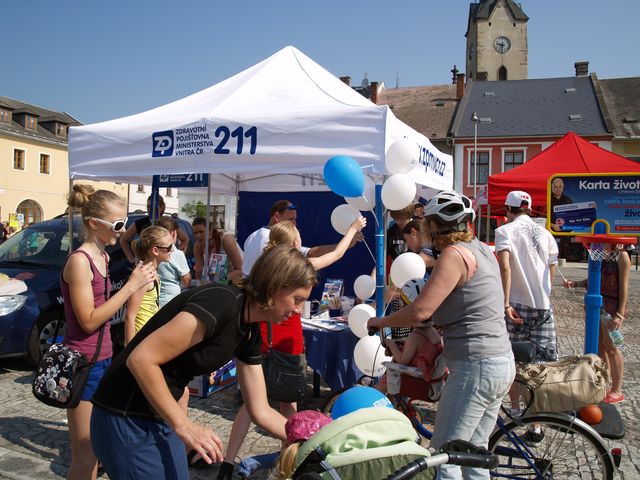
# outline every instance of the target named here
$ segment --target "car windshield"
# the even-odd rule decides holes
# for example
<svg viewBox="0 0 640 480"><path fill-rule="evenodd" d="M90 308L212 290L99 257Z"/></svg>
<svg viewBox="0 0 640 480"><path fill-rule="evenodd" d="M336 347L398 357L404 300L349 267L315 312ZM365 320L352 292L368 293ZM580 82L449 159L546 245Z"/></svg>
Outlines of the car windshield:
<svg viewBox="0 0 640 480"><path fill-rule="evenodd" d="M69 234L63 225L49 225L45 223L35 225L17 233L0 245L0 263L5 265L10 264L22 265L31 264L49 267L61 268L68 254L69 242ZM79 232L74 231L74 249L81 244Z"/></svg>

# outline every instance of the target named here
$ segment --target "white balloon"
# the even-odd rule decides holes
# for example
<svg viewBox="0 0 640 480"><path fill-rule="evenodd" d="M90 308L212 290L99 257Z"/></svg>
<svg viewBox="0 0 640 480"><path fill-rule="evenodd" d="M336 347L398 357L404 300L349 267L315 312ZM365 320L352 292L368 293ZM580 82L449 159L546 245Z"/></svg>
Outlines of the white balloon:
<svg viewBox="0 0 640 480"><path fill-rule="evenodd" d="M370 305L364 304L358 304L351 309L348 316L348 325L353 333L360 338L362 338L368 335L367 322L370 318L376 316L376 312Z"/></svg>
<svg viewBox="0 0 640 480"><path fill-rule="evenodd" d="M331 223L334 229L339 233L343 235L348 231L350 225L361 216L360 212L352 206L345 204L336 206L331 215Z"/></svg>
<svg viewBox="0 0 640 480"><path fill-rule="evenodd" d="M347 203L353 207L360 211L373 211L376 202L375 195L375 185L372 180L369 176L365 176L365 185L364 190L362 195L358 197L344 197Z"/></svg>
<svg viewBox="0 0 640 480"><path fill-rule="evenodd" d="M375 377L381 376L385 372L386 368L382 364L382 362L391 361L392 357L385 356L383 347L380 342L380 337L367 335L358 341L354 349L354 361L358 369L367 375Z"/></svg>
<svg viewBox="0 0 640 480"><path fill-rule="evenodd" d="M386 153L385 160L386 171L391 175L409 172L418 165L419 157L419 148L417 144L413 143L406 139L402 139L396 141L391 144Z"/></svg>
<svg viewBox="0 0 640 480"><path fill-rule="evenodd" d="M371 276L367 275L359 275L354 282L353 288L355 293L358 298L364 301L371 297L375 292L376 285L374 280Z"/></svg>
<svg viewBox="0 0 640 480"><path fill-rule="evenodd" d="M390 269L390 276L393 283L396 287L401 288L404 284L410 280L424 277L426 270L426 266L424 261L418 254L411 252L405 252L397 257L393 262Z"/></svg>
<svg viewBox="0 0 640 480"><path fill-rule="evenodd" d="M413 203L416 192L416 185L412 178L405 174L395 174L390 177L384 182L381 193L382 201L386 208L390 210L400 210Z"/></svg>

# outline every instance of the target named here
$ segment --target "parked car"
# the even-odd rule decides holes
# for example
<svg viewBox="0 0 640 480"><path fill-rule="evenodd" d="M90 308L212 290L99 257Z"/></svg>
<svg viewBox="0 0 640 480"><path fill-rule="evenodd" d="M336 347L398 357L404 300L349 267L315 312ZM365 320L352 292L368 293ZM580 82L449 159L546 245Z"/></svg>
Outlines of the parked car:
<svg viewBox="0 0 640 480"><path fill-rule="evenodd" d="M66 331L62 294L60 288L60 274L68 253L69 241L68 216L65 215L35 224L19 232L0 245L0 357L15 356L25 356L28 362L35 365L53 342L61 341ZM111 294L117 292L127 280L131 267L119 245L106 248L110 258ZM115 352L122 348L124 336L123 322L126 303L112 319L111 332ZM77 248L82 242L82 226L79 215L75 215L73 229L73 249ZM181 229L187 232L193 245L193 234L190 223L180 219L176 219ZM128 219L128 225L143 216L133 213Z"/></svg>

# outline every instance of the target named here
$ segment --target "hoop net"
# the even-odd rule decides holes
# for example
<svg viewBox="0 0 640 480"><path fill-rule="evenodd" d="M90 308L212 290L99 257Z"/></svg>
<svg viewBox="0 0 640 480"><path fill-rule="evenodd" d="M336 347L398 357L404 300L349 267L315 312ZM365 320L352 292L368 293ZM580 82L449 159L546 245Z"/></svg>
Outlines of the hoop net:
<svg viewBox="0 0 640 480"><path fill-rule="evenodd" d="M616 261L623 250L622 245L636 244L636 239L633 237L619 237L602 234L578 237L578 239L585 247L588 250L590 259L594 261Z"/></svg>

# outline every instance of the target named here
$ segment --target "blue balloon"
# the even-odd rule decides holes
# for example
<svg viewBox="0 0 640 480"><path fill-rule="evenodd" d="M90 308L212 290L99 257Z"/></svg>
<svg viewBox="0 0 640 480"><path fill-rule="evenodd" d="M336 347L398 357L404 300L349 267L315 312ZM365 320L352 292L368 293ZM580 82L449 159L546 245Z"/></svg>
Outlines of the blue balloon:
<svg viewBox="0 0 640 480"><path fill-rule="evenodd" d="M348 156L334 156L325 163L323 174L324 180L332 191L337 194L346 197L360 197L363 193L365 184L364 175L360 166L354 159Z"/></svg>
<svg viewBox="0 0 640 480"><path fill-rule="evenodd" d="M385 407L393 408L393 406L388 398L381 392L374 388L362 386L357 386L344 391L336 400L331 411L331 416L333 420L362 408L377 407Z"/></svg>

